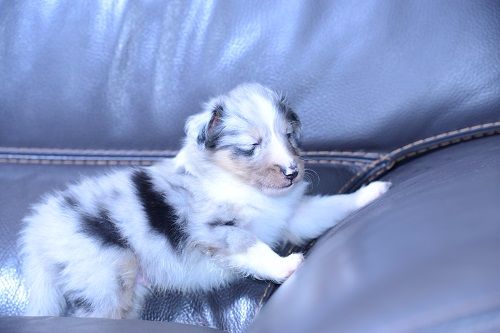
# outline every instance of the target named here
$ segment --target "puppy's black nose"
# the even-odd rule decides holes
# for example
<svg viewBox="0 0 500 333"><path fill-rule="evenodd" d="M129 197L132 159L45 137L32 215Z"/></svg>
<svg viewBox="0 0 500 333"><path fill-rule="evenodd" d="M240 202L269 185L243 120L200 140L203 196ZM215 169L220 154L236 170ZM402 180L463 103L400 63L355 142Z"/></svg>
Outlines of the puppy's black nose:
<svg viewBox="0 0 500 333"><path fill-rule="evenodd" d="M289 174L285 174L285 177L290 180L292 180L296 178L298 174L298 171L295 171Z"/></svg>
<svg viewBox="0 0 500 333"><path fill-rule="evenodd" d="M284 175L287 179L291 180L295 179L298 175L298 173L299 173L296 165L294 164L287 168L284 168L281 170Z"/></svg>

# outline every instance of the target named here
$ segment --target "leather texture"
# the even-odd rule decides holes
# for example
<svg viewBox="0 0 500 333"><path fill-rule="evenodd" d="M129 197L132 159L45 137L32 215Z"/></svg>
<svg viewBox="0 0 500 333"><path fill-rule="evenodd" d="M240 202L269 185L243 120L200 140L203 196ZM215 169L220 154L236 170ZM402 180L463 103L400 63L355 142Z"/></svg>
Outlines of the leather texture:
<svg viewBox="0 0 500 333"><path fill-rule="evenodd" d="M163 323L134 320L121 320L78 318L51 317L5 317L0 319L0 332L19 333L65 333L69 332L74 333L132 333L140 332L159 333L216 333L221 331L213 329L173 323Z"/></svg>
<svg viewBox="0 0 500 333"><path fill-rule="evenodd" d="M383 0L352 1L344 0L314 2L304 1L218 1L98 1L91 4L86 1L62 0L47 2L24 0L16 1L2 0L0 4L0 78L0 106L2 113L0 140L1 146L94 149L177 149L181 141L184 119L199 110L208 97L227 91L243 81L257 81L285 91L304 122L305 148L318 150L351 150L388 151L419 139L456 129L499 120L500 97L498 60L500 56L500 2L488 0L417 0L413 1Z"/></svg>
<svg viewBox="0 0 500 333"><path fill-rule="evenodd" d="M495 332L500 330L500 268L498 264L500 249L500 185L500 136L476 140L433 152L397 167L382 179L393 182L391 190L378 200L344 220L341 224L334 228L314 246L302 266L272 297L248 332L287 332L291 333L314 332Z"/></svg>
<svg viewBox="0 0 500 333"><path fill-rule="evenodd" d="M16 244L21 219L41 196L83 176L103 173L111 168L150 164L161 158L174 156L181 143L185 118L199 111L204 100L246 81L256 81L284 91L303 122L305 153L312 193L348 192L384 175L395 182L395 194L348 219L345 229L359 219L383 221L409 203L409 197L433 184L408 172L399 178L395 176L417 164L416 173L445 166L442 156L450 163L461 154L480 154L472 160L487 165L489 156L482 148L486 142L498 143L500 128L500 2L488 0L447 0L285 1L104 1L56 0L52 1L0 1L0 316L22 315L27 295L20 272ZM214 327L233 333L244 331L257 315L258 321L252 331L301 330L306 325L328 330L319 309L354 309L362 324L377 323L363 307L353 307L359 299L339 289L345 303L330 308L330 302L341 302L327 291L318 298L317 280L341 279L327 267L355 267L354 286L370 294L369 300L380 301L381 321L385 304L379 286L393 281L411 260L420 260L411 272L428 269L431 275L438 259L449 254L436 249L436 257L401 256L385 274L388 280L368 280L379 266L389 265L381 254L392 243L374 244L370 235L385 232L385 223L378 231L376 221L368 228L366 240L356 238L350 246L369 243L372 255L349 253L317 266L323 255L316 246L296 279L315 283L305 284L289 281L274 297L275 284L247 279L213 293L184 295L173 292L155 292L147 301L142 318ZM449 223L442 211L447 201L437 197L434 207L412 200L414 218L422 217L438 225ZM411 226L389 224L393 241L415 246ZM464 319L487 324L488 313L478 312L478 318L465 311ZM427 316L410 305L399 319L406 324L407 316ZM335 231L320 242L320 248L338 245ZM456 200L473 185L457 180ZM422 294L422 305L433 300L434 284ZM470 201L469 212L474 212L488 202ZM260 319L258 313L270 297L273 301ZM469 250L455 248L458 258L467 257ZM452 285L448 293L461 296L461 289ZM470 237L474 251L484 250ZM481 276L470 276L471 281L482 284ZM425 173L438 185L445 181ZM283 253L298 250L284 245ZM294 311L308 304L301 315ZM479 191L486 198L489 187ZM279 305L287 294L286 307ZM347 315L342 325L350 325Z"/></svg>

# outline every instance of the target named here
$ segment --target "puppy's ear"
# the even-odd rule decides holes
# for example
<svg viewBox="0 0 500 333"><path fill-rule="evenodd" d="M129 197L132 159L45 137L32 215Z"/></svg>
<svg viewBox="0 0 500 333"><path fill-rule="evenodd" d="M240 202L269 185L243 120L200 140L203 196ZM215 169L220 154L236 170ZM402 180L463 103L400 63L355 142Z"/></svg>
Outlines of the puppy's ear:
<svg viewBox="0 0 500 333"><path fill-rule="evenodd" d="M288 108L286 115L286 119L288 120L292 127L297 140L300 140L301 134L301 123L299 118L297 114L290 108Z"/></svg>
<svg viewBox="0 0 500 333"><path fill-rule="evenodd" d="M208 110L202 113L190 117L186 124L186 135L192 140L196 140L198 145L203 146L207 149L214 149L221 135L223 127L222 121L224 112L224 109L221 103L207 103Z"/></svg>
<svg viewBox="0 0 500 333"><path fill-rule="evenodd" d="M206 149L214 149L216 146L218 141L221 136L223 127L223 120L224 109L221 104L216 104L213 108L211 112L211 116L209 121L207 125L202 130L197 139L199 144L204 144Z"/></svg>
<svg viewBox="0 0 500 333"><path fill-rule="evenodd" d="M289 105L284 96L282 96L279 101L279 109L283 114L285 118L290 125L293 131L292 132L293 137L297 144L301 143L300 142L301 134L301 122L298 116Z"/></svg>

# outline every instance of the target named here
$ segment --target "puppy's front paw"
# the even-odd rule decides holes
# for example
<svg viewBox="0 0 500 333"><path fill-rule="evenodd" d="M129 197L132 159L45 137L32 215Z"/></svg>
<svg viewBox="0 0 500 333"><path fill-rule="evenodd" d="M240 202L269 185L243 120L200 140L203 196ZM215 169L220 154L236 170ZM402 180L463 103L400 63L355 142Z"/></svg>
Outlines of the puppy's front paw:
<svg viewBox="0 0 500 333"><path fill-rule="evenodd" d="M356 203L359 208L363 207L367 205L388 191L392 184L389 182L379 181L375 181L360 189L356 193Z"/></svg>
<svg viewBox="0 0 500 333"><path fill-rule="evenodd" d="M276 268L276 270L273 275L272 280L278 283L282 283L292 275L304 260L304 257L302 253L294 253L287 256L288 257L283 257L280 263Z"/></svg>

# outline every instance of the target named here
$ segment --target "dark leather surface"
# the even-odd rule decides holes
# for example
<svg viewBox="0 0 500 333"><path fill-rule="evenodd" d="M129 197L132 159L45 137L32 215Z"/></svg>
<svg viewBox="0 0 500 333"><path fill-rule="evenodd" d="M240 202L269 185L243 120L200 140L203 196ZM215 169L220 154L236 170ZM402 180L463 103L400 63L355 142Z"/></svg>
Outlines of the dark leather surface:
<svg viewBox="0 0 500 333"><path fill-rule="evenodd" d="M188 115L197 112L208 97L225 91L244 81L257 81L285 91L303 120L307 149L387 151L413 141L446 131L499 120L500 96L500 36L500 2L492 0L421 0L409 1L389 0L300 2L280 1L254 1L250 2L144 1L97 2L62 0L48 2L24 0L0 2L0 113L0 145L17 147L43 147L137 149L178 149L184 121Z"/></svg>
<svg viewBox="0 0 500 333"><path fill-rule="evenodd" d="M169 323L163 323L134 320L120 320L79 318L49 317L5 317L0 319L0 332L11 333L65 333L69 332L74 333L133 333L141 332L156 333L216 333L221 331L204 327L199 327L188 325Z"/></svg>
<svg viewBox="0 0 500 333"><path fill-rule="evenodd" d="M500 332L500 218L500 136L475 140L433 152L399 166L383 178L394 183L392 189L379 200L348 218L338 227L333 229L315 245L301 268L282 287L278 289L259 315L249 332L350 332Z"/></svg>

